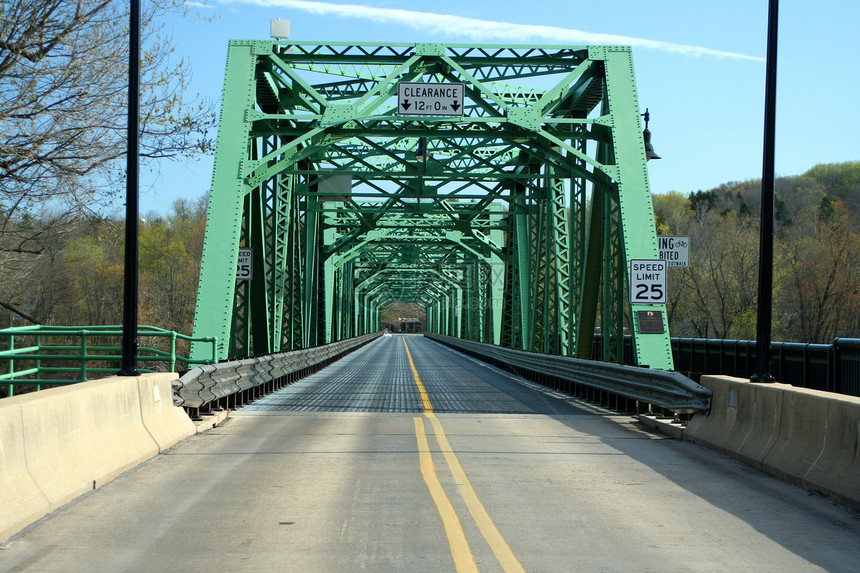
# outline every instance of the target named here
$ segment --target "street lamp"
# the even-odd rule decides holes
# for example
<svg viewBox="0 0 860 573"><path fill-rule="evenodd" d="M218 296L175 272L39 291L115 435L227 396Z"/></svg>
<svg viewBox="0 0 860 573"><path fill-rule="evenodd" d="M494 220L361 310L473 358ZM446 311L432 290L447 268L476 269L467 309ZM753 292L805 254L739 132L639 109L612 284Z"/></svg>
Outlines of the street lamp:
<svg viewBox="0 0 860 573"><path fill-rule="evenodd" d="M661 159L661 157L657 155L651 143L651 133L647 126L650 119L650 114L648 108L646 108L646 113L641 114L645 122L645 126L643 134L646 156L646 160Z"/></svg>
<svg viewBox="0 0 860 573"><path fill-rule="evenodd" d="M129 17L130 29L128 108L127 161L127 177L124 270L124 295L122 349L121 369L118 374L122 376L136 376L140 374L137 364L138 341L137 337L138 319L138 280L139 188L139 107L140 55L140 0L131 0Z"/></svg>
<svg viewBox="0 0 860 573"><path fill-rule="evenodd" d="M766 78L763 165L761 207L761 220L758 307L757 306L756 371L751 377L751 382L769 383L776 380L770 373L770 367L772 316L774 211L774 165L776 97L777 44L778 0L770 0L768 15Z"/></svg>

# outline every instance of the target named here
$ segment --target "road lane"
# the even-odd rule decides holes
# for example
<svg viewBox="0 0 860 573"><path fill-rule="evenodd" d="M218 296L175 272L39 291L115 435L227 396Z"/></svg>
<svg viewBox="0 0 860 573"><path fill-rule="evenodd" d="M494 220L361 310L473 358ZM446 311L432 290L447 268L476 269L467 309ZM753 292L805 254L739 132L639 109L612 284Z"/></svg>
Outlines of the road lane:
<svg viewBox="0 0 860 573"><path fill-rule="evenodd" d="M421 399L423 415L431 425L436 441L463 500L471 516L505 573L523 573L522 566L497 528L478 497L449 443L441 423L434 413L434 407L422 382L405 338L403 338L404 346L415 383ZM433 464L426 441L423 421L416 417L416 434L418 438L422 469L427 484L432 493L437 490L438 481L434 470L430 479L424 468ZM449 533L449 540L458 572L474 570L475 566L471 551L465 543L461 543ZM438 510L446 525L446 532L455 531L458 536L462 533L462 527L447 499L443 493L433 495ZM456 528L448 524L456 520ZM467 553L467 558L459 556ZM444 504L439 500L444 497Z"/></svg>
<svg viewBox="0 0 860 573"><path fill-rule="evenodd" d="M401 336L379 340L325 370L239 411L224 426L191 438L29 528L0 549L0 571L455 571L455 564L440 516L422 477L414 418L422 416L421 400ZM450 448L439 447L429 420L423 420L438 478L459 520L479 571L503 571L459 492L461 484L448 468L445 453L453 453L490 519L526 571L817 571L854 571L860 560L860 526L856 515L711 451L641 431L627 417L594 415L590 406L575 403L419 337L406 337L413 361Z"/></svg>

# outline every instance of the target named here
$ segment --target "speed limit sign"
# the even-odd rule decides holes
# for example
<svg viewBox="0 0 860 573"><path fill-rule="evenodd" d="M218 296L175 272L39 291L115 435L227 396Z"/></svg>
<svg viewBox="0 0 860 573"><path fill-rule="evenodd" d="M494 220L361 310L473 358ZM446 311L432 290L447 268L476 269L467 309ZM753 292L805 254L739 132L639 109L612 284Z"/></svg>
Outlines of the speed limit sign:
<svg viewBox="0 0 860 573"><path fill-rule="evenodd" d="M635 259L630 261L630 304L667 304L667 260L647 260Z"/></svg>
<svg viewBox="0 0 860 573"><path fill-rule="evenodd" d="M253 275L253 262L252 260L253 252L251 248L239 248L237 264L236 280L243 281L248 281L252 279Z"/></svg>

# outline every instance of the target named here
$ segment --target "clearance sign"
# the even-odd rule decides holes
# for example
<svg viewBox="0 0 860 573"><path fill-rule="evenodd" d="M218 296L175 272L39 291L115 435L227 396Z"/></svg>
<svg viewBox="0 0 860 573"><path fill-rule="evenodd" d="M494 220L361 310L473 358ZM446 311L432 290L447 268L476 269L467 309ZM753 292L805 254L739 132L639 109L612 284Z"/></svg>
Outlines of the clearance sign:
<svg viewBox="0 0 860 573"><path fill-rule="evenodd" d="M403 115L430 115L463 116L464 90L464 84L460 83L443 84L439 83L422 83L400 82L398 86L398 114Z"/></svg>

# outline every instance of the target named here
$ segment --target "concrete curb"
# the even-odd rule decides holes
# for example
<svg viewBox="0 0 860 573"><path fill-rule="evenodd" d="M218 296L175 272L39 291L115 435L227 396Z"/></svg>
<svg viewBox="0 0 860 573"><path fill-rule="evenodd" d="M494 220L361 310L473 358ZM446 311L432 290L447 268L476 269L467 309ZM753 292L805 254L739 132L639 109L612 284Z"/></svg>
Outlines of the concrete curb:
<svg viewBox="0 0 860 573"><path fill-rule="evenodd" d="M95 488L196 432L195 426L180 408L174 407L171 382L177 377L172 373L143 375L139 377L115 377L3 399L0 403L0 541L82 494Z"/></svg>
<svg viewBox="0 0 860 573"><path fill-rule="evenodd" d="M202 419L193 421L197 433L201 433L214 428L220 425L229 418L229 410L223 410L208 414L203 415Z"/></svg>
<svg viewBox="0 0 860 573"><path fill-rule="evenodd" d="M653 415L639 414L638 419L641 424L650 430L664 434L669 437L676 439L681 440L684 428L681 424L674 423L671 418L659 418Z"/></svg>
<svg viewBox="0 0 860 573"><path fill-rule="evenodd" d="M673 437L697 443L729 455L808 490L817 492L855 510L860 510L860 398L800 388L782 384L753 384L747 380L720 376L702 376L701 384L713 390L711 414L695 415L685 427L647 416L639 416L641 424Z"/></svg>

